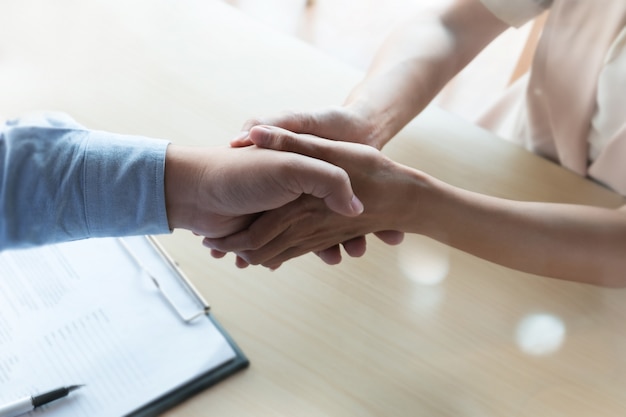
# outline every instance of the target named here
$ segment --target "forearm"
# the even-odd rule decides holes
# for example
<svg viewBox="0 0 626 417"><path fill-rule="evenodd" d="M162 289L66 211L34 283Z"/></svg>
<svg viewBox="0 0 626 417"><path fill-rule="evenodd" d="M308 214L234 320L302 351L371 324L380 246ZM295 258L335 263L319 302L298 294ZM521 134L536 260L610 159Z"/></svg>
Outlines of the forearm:
<svg viewBox="0 0 626 417"><path fill-rule="evenodd" d="M508 26L498 20L477 0L456 0L452 5L432 14L418 14L397 29L386 40L376 56L363 81L355 87L345 102L345 106L359 113L375 127L369 142L379 149L430 103L440 90L490 42Z"/></svg>
<svg viewBox="0 0 626 417"><path fill-rule="evenodd" d="M431 179L425 193L422 187L421 203L413 210L410 231L426 235L461 250L485 259L514 269L545 276L612 287L626 286L626 213L618 210L576 205L513 201L483 195L459 189Z"/></svg>
<svg viewBox="0 0 626 417"><path fill-rule="evenodd" d="M78 125L66 116L53 114L9 123L0 134L0 249L29 246L92 237L131 234L162 233L168 231L163 188L163 166L166 142L143 138L92 131Z"/></svg>

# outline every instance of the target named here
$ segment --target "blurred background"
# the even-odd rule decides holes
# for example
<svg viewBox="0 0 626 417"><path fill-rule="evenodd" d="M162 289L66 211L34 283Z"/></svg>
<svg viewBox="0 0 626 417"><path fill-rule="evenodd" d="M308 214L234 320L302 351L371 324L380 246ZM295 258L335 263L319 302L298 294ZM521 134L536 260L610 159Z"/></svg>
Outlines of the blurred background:
<svg viewBox="0 0 626 417"><path fill-rule="evenodd" d="M375 52L392 28L412 13L423 12L430 8L443 6L451 0L360 0L356 2L352 0L222 0L258 21L267 25L269 30L279 31L298 38L306 42L339 60L365 72ZM442 107L469 120L474 120L507 87L520 64L520 57L529 36L531 24L518 29L510 29L494 42L444 89L435 102Z"/></svg>

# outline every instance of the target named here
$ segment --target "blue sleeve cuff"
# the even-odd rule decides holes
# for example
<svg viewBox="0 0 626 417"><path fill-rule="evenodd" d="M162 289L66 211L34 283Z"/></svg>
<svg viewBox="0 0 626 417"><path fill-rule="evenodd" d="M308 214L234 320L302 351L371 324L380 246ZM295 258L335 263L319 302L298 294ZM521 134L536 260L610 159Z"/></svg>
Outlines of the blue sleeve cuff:
<svg viewBox="0 0 626 417"><path fill-rule="evenodd" d="M83 171L85 217L90 237L133 235L170 233L166 211L164 185L165 155L168 142L164 140L92 131L86 137Z"/></svg>
<svg viewBox="0 0 626 417"><path fill-rule="evenodd" d="M47 113L8 122L0 132L0 250L95 237L170 233L166 212L164 182L165 156L168 142L164 140L94 131L83 128L64 114Z"/></svg>

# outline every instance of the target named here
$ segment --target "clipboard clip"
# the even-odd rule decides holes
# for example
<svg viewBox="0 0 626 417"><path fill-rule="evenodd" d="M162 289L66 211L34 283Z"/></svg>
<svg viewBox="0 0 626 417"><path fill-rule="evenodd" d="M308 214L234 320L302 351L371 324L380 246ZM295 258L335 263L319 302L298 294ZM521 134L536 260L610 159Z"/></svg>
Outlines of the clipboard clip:
<svg viewBox="0 0 626 417"><path fill-rule="evenodd" d="M150 279L166 302L174 310L184 323L188 324L201 317L210 314L210 305L205 301L201 295L176 264L155 239L150 236L146 236L146 238L152 246L167 263L170 268L180 277L183 284L188 291L197 301L200 305L201 309L187 317L176 305L172 299L162 287L157 279L122 238L118 238L118 241L135 263Z"/></svg>

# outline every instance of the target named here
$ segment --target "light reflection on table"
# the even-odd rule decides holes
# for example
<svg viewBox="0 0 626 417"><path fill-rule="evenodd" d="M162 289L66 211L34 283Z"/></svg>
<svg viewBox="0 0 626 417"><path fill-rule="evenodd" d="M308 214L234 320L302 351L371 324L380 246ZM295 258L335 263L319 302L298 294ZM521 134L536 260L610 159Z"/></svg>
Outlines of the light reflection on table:
<svg viewBox="0 0 626 417"><path fill-rule="evenodd" d="M544 313L526 315L519 323L516 329L516 342L519 348L526 354L538 356L550 354L556 352L564 342L566 338L567 329L562 319L555 315Z"/></svg>

